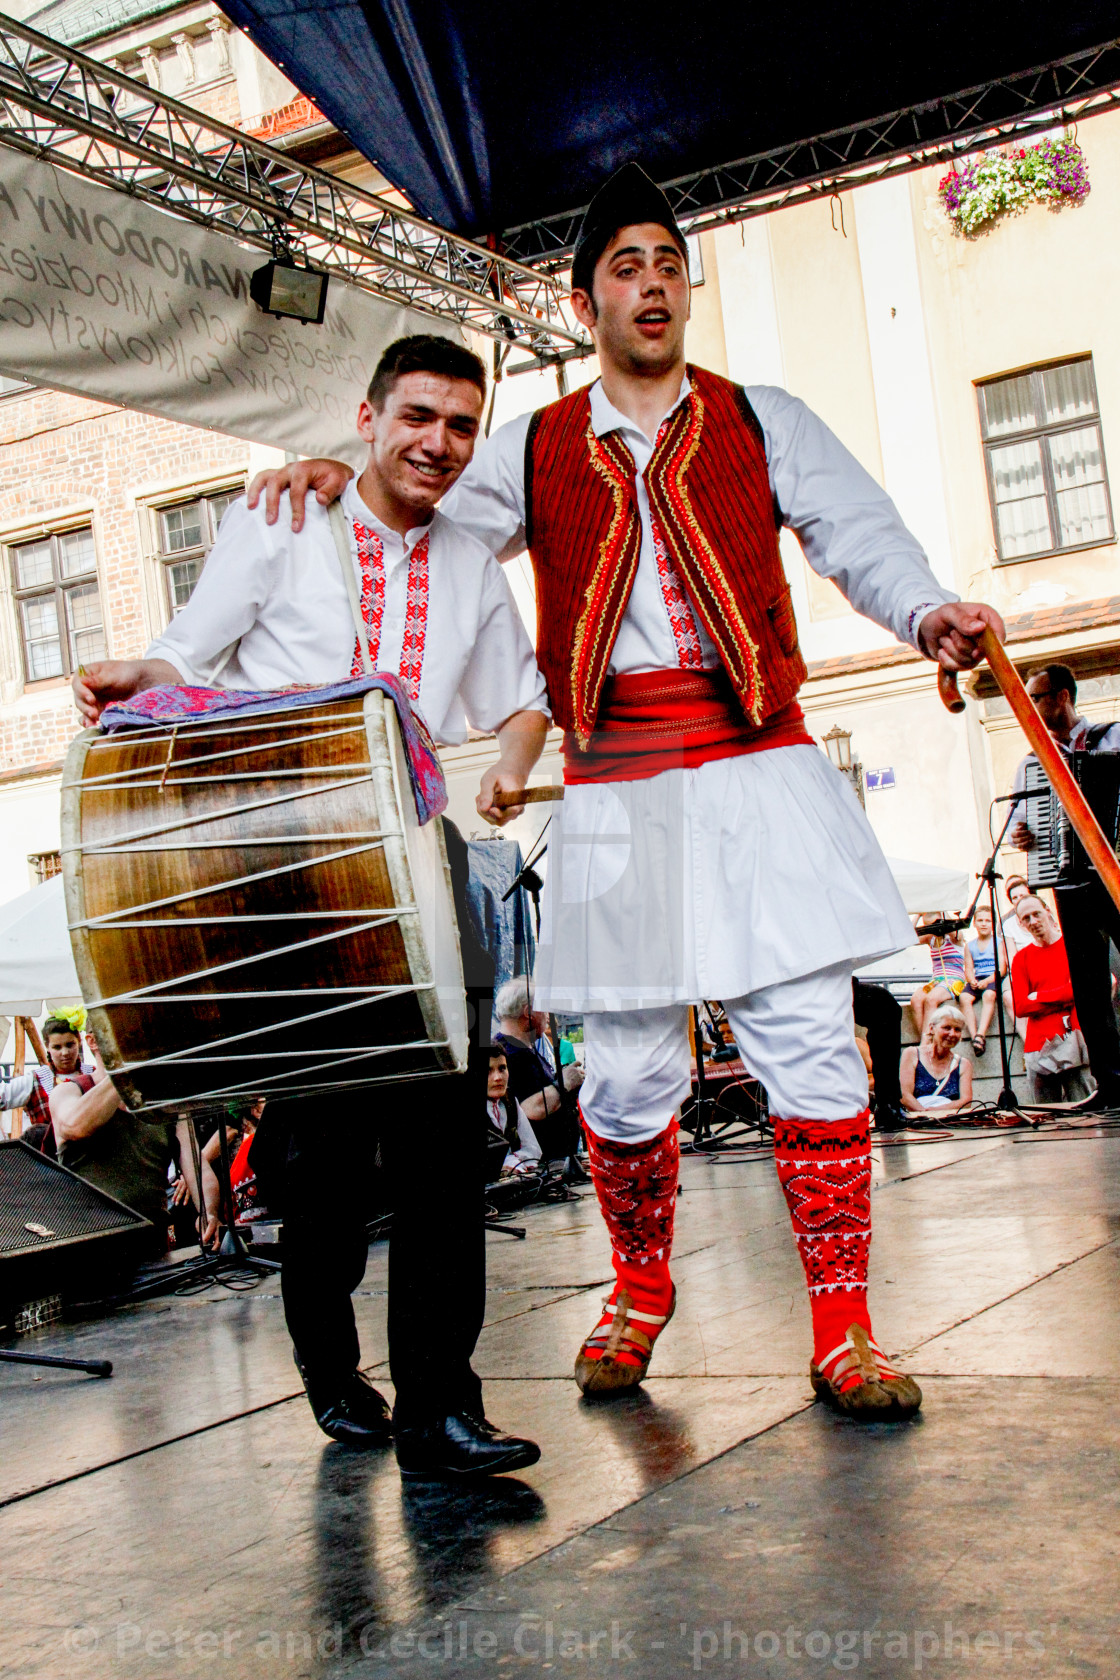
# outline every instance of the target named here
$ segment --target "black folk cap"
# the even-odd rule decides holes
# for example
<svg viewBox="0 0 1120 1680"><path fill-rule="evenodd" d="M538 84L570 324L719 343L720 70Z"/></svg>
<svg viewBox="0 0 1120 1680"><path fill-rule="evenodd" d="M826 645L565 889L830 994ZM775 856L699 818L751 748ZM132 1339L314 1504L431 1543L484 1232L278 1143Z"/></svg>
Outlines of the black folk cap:
<svg viewBox="0 0 1120 1680"><path fill-rule="evenodd" d="M584 215L574 249L571 277L572 287L590 293L595 265L620 228L645 223L655 223L666 228L687 262L688 252L685 237L677 223L667 196L636 162L631 162L616 171L594 197Z"/></svg>

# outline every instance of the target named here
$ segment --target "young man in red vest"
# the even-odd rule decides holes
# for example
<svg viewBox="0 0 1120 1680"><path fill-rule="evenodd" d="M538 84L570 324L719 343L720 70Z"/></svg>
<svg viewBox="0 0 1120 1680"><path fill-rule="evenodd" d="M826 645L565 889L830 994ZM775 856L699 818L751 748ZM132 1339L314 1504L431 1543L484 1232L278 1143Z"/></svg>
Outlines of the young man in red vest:
<svg viewBox="0 0 1120 1680"><path fill-rule="evenodd" d="M975 664L980 629L1003 624L989 606L965 606L941 586L886 495L805 405L778 389L742 388L683 359L689 304L687 248L664 193L633 163L616 173L591 204L579 234L572 267L573 309L594 338L602 372L595 384L505 425L479 450L446 507L504 559L528 546L537 584L538 654L555 720L565 729L566 801L555 819L536 991L548 1007L583 1013L587 1074L580 1098L594 1180L611 1239L616 1279L604 1313L576 1357L576 1379L583 1392L620 1392L641 1381L676 1298L668 1270L678 1169L677 1110L690 1091L688 1004L721 998L745 1061L766 1087L775 1124L775 1154L809 1288L813 1325L812 1384L825 1402L862 1420L910 1415L922 1401L917 1383L893 1370L873 1340L867 1302L871 1162L866 1075L852 1029L852 969L911 942L913 933L888 869L856 800L809 737L795 696L806 673L778 547L779 526L791 525L816 571L835 580L855 607L951 670ZM341 491L349 469L314 461L269 477L268 506L290 482L294 517L309 486L326 502Z"/></svg>

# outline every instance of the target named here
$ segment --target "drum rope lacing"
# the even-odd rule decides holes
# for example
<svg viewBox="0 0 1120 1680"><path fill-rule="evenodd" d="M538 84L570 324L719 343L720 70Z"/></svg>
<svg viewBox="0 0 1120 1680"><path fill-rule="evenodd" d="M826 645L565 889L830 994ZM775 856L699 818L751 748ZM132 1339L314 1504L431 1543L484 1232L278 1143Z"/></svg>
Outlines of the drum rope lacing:
<svg viewBox="0 0 1120 1680"><path fill-rule="evenodd" d="M205 839L183 833L230 817L231 808L185 814L179 804L174 818L98 842L65 846L66 854L90 857L213 849L356 842L264 870L252 871L75 921L71 930L98 933L161 927L207 927L266 922L343 921L343 927L91 1001L90 1008L108 1008L131 1004L181 1006L308 996L308 988L170 993L169 989L357 936L420 915L417 903L358 909L296 910L274 914L197 917L144 916L194 899L229 893L278 877L294 875L385 848L386 840L404 841L404 828L339 833ZM164 798L174 790L289 778L318 783L237 805L237 817L345 789L376 778L380 767L371 758L354 765L274 767L215 775L184 774L200 767L366 733L365 721L307 733L308 723L340 724L338 714L302 715L286 726L306 733L175 759L177 747L258 732L262 721L184 732L179 724L157 734L139 730L130 735L135 744L153 748L168 745L166 760L64 783L65 789L86 792L150 791ZM345 995L346 1001L141 1060L122 1060L113 1072L125 1074L160 1066L300 1061L302 1066L190 1094L191 1106L219 1101L247 1090L280 1096L323 1086L298 1083L356 1062L408 1051L449 1049L450 1039L428 1037L372 1046L336 1045L294 1050L258 1050L250 1054L214 1052L402 996L439 992L435 981L313 988L318 999ZM431 1077L423 1071L331 1082L331 1089L354 1089L390 1078ZM175 1100L143 1102L136 1112L166 1112ZM91 742L89 751L119 746L118 737ZM173 834L185 835L180 843L158 843Z"/></svg>

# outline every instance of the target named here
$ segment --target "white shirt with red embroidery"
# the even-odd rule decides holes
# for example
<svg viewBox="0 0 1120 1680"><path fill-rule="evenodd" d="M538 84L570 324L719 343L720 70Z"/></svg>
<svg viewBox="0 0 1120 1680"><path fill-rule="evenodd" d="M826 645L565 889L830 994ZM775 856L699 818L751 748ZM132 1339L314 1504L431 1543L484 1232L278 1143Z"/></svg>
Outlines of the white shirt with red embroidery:
<svg viewBox="0 0 1120 1680"><path fill-rule="evenodd" d="M746 394L762 429L771 489L783 523L795 532L812 569L835 582L855 609L912 646L924 609L959 599L938 583L916 538L909 532L889 497L825 424L801 400L776 387L747 386ZM613 649L610 671L619 674L682 666L683 639L674 634L644 478L654 447L642 430L611 403L598 380L590 387L591 425L597 437L616 431L634 456L642 541L635 583ZM480 537L503 560L525 549L524 453L529 414L508 421L477 449L474 460L441 504L448 515ZM699 640L703 667L713 668L719 663L714 646L688 607ZM666 423L690 390L687 377L662 423Z"/></svg>
<svg viewBox="0 0 1120 1680"><path fill-rule="evenodd" d="M351 550L373 668L400 675L437 742L462 743L470 729L491 733L518 710L548 711L544 687L530 641L501 568L482 543L437 511L430 523L400 536L379 522L350 483L342 502L352 534ZM229 507L190 601L148 649L145 657L168 660L190 685L266 690L294 683L336 682L361 669L352 614L326 510L309 499L303 532L292 534L285 500L277 525L267 526L262 507L250 514L243 497Z"/></svg>

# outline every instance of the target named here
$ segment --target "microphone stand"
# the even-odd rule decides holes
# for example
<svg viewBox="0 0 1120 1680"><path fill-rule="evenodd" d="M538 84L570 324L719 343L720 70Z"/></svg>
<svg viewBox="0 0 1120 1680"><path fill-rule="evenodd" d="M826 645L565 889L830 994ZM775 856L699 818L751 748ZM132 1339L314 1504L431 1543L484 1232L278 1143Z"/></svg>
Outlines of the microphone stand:
<svg viewBox="0 0 1120 1680"><path fill-rule="evenodd" d="M502 903L507 902L519 889L527 892L533 903L535 928L536 934L539 940L541 920L540 896L544 883L534 866L544 856L548 849L543 837L551 821L551 816L544 826L539 837L539 843L502 897Z"/></svg>
<svg viewBox="0 0 1120 1680"><path fill-rule="evenodd" d="M995 868L998 855L1019 803L1027 796L1020 794L1010 797L1007 817L988 858L978 875L979 884L974 899L963 917L943 920L926 925L919 930L943 937L946 932L965 929L972 923L977 906L987 887L991 911L995 959L996 1007L1002 1078L1002 1086L997 1099L997 1106L1018 1112L1021 1106L1014 1092L1010 1070L1010 1058L1003 1003L1003 978L999 972L1000 930L995 883L1003 877ZM1010 960L1007 973L1010 978Z"/></svg>
<svg viewBox="0 0 1120 1680"><path fill-rule="evenodd" d="M997 909L996 881L1003 878L995 869L997 856L1017 807L1017 802L1012 802L1006 819L992 852L979 874L980 886L969 915L970 921L986 882L991 909L995 964L996 990L996 1007L1002 1078L1002 1085L997 1101L997 1106L1018 1112L1020 1107L1011 1083L1010 1062L1003 1003L1003 978L999 973L1000 925ZM1008 978L1010 978L1010 957L1008 957Z"/></svg>
<svg viewBox="0 0 1120 1680"><path fill-rule="evenodd" d="M763 1118L759 1107L753 1120L725 1110L720 1114L720 1096L709 1094L707 1059L716 1060L716 1053L706 1045L700 1006L691 1006L696 1064L696 1094L687 1113L690 1121L695 1116L695 1125L690 1142L681 1145L682 1153L702 1153L708 1149L731 1143L724 1135L741 1128L748 1134L756 1130L759 1140L758 1148L770 1141L766 1133L773 1130Z"/></svg>

